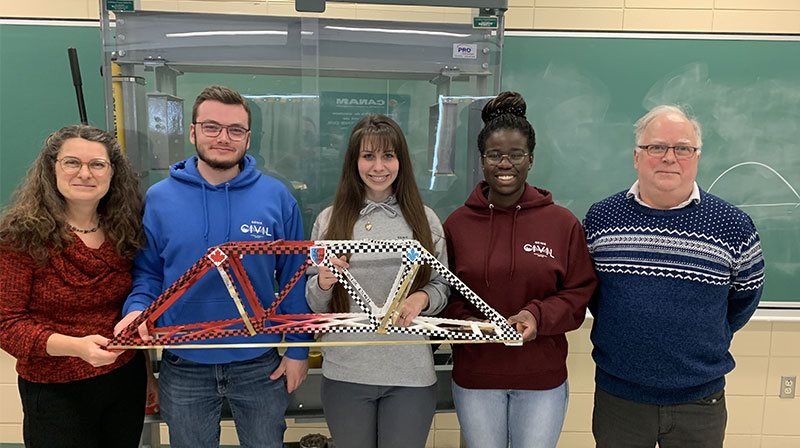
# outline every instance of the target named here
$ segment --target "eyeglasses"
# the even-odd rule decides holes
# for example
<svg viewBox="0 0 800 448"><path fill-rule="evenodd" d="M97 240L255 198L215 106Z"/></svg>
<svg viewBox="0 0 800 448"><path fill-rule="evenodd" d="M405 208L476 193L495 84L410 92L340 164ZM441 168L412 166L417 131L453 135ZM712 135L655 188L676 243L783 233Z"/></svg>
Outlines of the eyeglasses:
<svg viewBox="0 0 800 448"><path fill-rule="evenodd" d="M662 145L654 145L638 145L637 147L646 151L648 155L655 157L662 157L667 153L669 149L673 149L676 159L688 159L693 157L701 148L684 145L678 145L674 146Z"/></svg>
<svg viewBox="0 0 800 448"><path fill-rule="evenodd" d="M75 157L64 157L56 160L60 165L63 171L67 174L77 174L85 164L93 175L102 175L106 174L111 166L109 161L102 159L93 159L88 162L84 162Z"/></svg>
<svg viewBox="0 0 800 448"><path fill-rule="evenodd" d="M491 151L486 153L481 156L487 164L494 165L498 165L502 162L503 158L507 158L512 165L518 165L523 163L529 156L529 154L525 152L518 152L516 151L509 154L502 154L498 151Z"/></svg>
<svg viewBox="0 0 800 448"><path fill-rule="evenodd" d="M244 140L250 130L238 125L222 125L218 123L210 121L204 122L195 122L194 125L199 125L202 132L205 136L213 138L219 136L223 129L225 129L230 140L235 141L240 141Z"/></svg>

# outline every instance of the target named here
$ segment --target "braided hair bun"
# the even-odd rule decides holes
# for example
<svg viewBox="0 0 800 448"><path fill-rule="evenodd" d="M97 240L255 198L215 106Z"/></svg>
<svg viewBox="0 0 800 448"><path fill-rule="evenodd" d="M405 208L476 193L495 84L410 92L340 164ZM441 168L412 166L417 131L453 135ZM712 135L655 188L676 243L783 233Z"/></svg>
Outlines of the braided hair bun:
<svg viewBox="0 0 800 448"><path fill-rule="evenodd" d="M495 132L502 130L517 130L527 139L527 149L532 156L535 146L535 132L531 124L526 117L527 105L522 95L516 92L504 91L486 103L482 110L481 117L485 125L478 135L478 148L481 155L485 152L486 140Z"/></svg>
<svg viewBox="0 0 800 448"><path fill-rule="evenodd" d="M503 115L508 114L522 118L526 118L526 111L527 107L522 95L516 92L507 91L501 93L496 97L489 101L482 109L482 119L485 124Z"/></svg>

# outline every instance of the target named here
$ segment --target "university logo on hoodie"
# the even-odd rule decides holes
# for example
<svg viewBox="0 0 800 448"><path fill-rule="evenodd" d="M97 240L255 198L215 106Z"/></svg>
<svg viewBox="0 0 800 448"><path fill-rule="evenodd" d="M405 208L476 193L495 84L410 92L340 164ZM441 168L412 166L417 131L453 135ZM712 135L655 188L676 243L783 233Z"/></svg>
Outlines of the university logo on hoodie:
<svg viewBox="0 0 800 448"><path fill-rule="evenodd" d="M523 245L523 249L525 252L532 253L537 256L543 258L550 258L554 259L553 250L552 248L549 248L546 242L539 241L535 241L532 243L527 243Z"/></svg>
<svg viewBox="0 0 800 448"><path fill-rule="evenodd" d="M249 234L252 238L257 239L263 239L267 237L272 238L273 236L270 231L269 226L265 226L261 221L256 220L252 220L248 223L243 223L240 227L240 231L245 234Z"/></svg>

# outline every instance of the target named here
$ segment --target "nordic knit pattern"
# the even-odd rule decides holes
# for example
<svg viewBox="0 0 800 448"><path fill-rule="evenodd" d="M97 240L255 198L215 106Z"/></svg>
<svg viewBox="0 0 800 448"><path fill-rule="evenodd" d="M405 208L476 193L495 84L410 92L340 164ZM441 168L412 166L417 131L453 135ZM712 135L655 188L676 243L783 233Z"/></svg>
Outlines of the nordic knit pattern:
<svg viewBox="0 0 800 448"><path fill-rule="evenodd" d="M589 307L595 319L592 331L593 357L597 365L596 382L599 387L614 395L630 400L665 405L685 402L703 397L724 388L724 375L734 369L734 361L729 351L732 335L746 323L757 307L764 283L764 264L758 234L750 217L732 205L701 190L701 201L676 210L658 210L644 207L622 192L593 205L587 214L584 223L589 247L600 284Z"/></svg>
<svg viewBox="0 0 800 448"><path fill-rule="evenodd" d="M122 366L133 358L134 350L121 354L114 364L97 368L77 357L52 357L46 353L47 339L54 333L78 337L94 334L112 338L114 324L120 320L122 305L131 288L131 261L117 255L111 242L107 241L98 249L89 248L78 237L60 253L52 251L45 266L38 266L28 254L12 250L0 250L0 347L17 359L17 373L28 381L43 383L64 383L102 375Z"/></svg>

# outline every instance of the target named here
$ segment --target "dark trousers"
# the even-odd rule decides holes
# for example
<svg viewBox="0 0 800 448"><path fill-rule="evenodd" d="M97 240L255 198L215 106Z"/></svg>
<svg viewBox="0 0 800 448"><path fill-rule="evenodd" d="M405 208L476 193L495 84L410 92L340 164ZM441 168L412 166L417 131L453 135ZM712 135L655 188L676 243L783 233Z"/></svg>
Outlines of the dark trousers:
<svg viewBox="0 0 800 448"><path fill-rule="evenodd" d="M146 373L143 354L139 352L132 360L125 365L101 376L67 383L34 383L19 377L18 382L24 415L23 432L25 446L29 448L134 448L138 446L142 431L146 393Z"/></svg>
<svg viewBox="0 0 800 448"><path fill-rule="evenodd" d="M722 448L727 418L724 390L695 401L673 405L662 406L636 402L623 399L596 388L594 399L594 408L592 426L593 434L598 448L652 448L658 443L659 448Z"/></svg>
<svg viewBox="0 0 800 448"><path fill-rule="evenodd" d="M321 387L321 397L326 420L337 448L424 448L432 422L436 405L436 384L426 387L377 386L337 381L323 377Z"/></svg>

